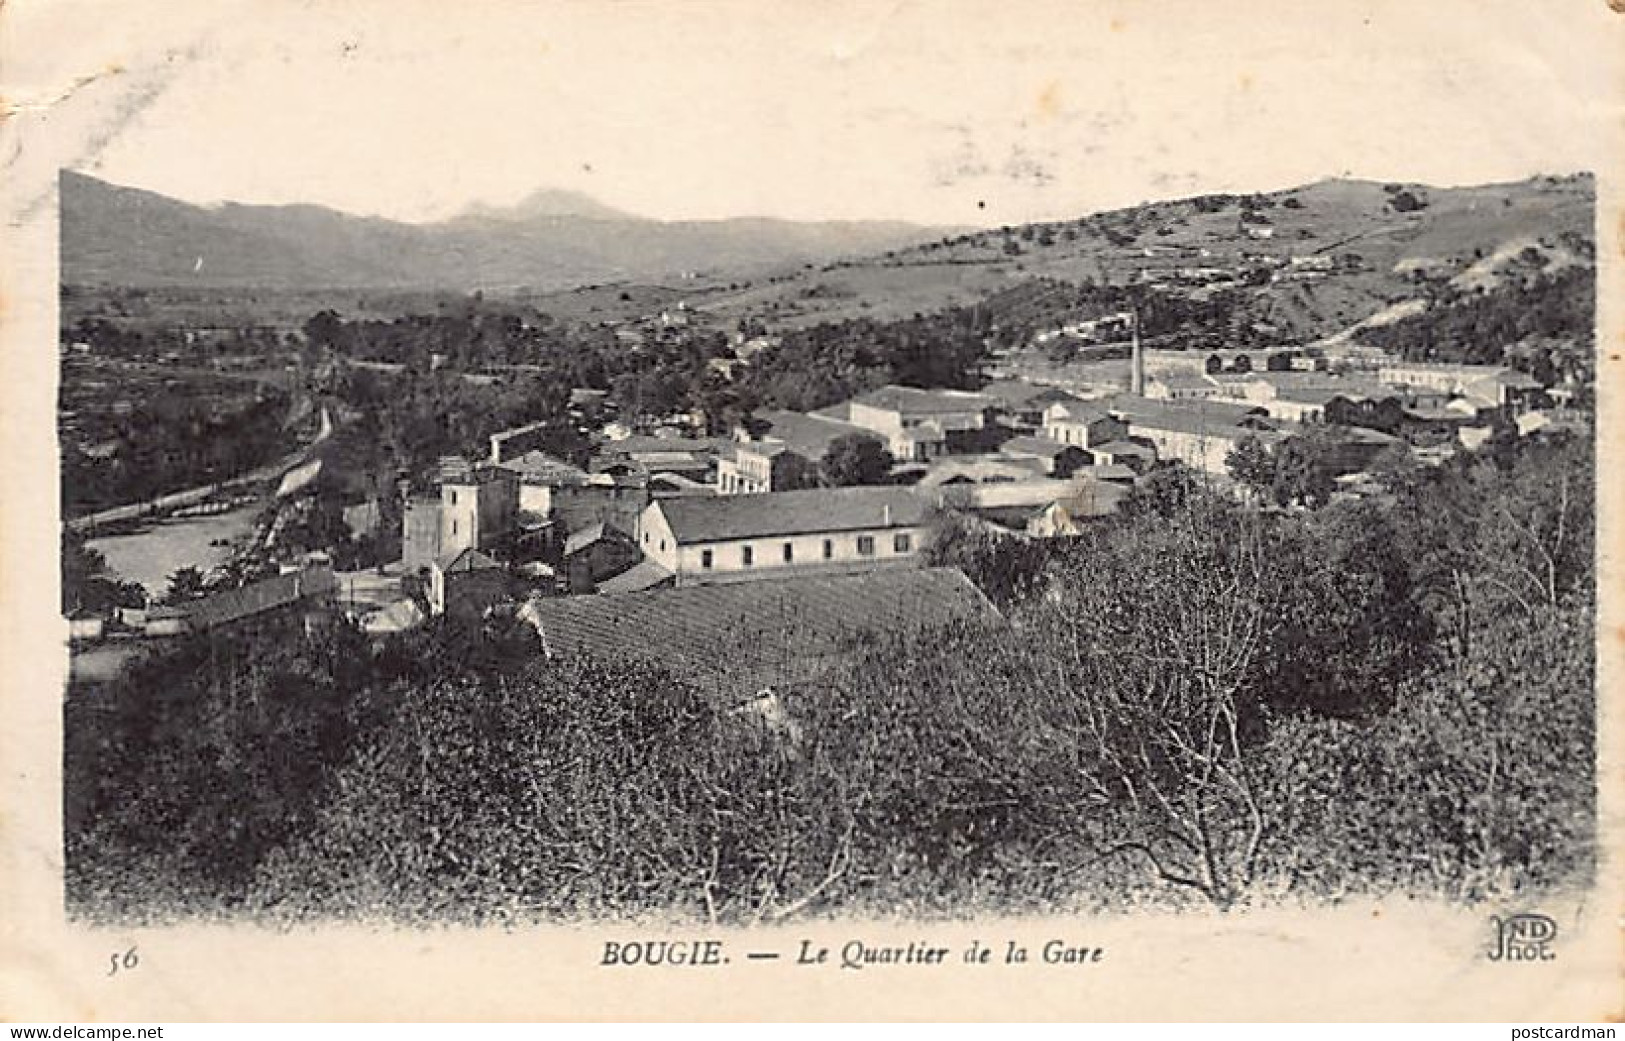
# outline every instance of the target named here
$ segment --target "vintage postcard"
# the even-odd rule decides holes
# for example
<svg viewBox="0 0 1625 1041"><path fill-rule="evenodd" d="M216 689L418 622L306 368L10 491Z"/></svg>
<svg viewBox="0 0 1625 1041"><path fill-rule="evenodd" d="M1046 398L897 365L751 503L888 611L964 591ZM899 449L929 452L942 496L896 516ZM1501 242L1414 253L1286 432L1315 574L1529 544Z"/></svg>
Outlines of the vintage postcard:
<svg viewBox="0 0 1625 1041"><path fill-rule="evenodd" d="M1604 0L884 2L391 2L15 0L0 7L0 338L6 357L0 455L0 1016L12 1021L501 1020L1457 1020L1593 1022L1623 1015L1618 586L1618 452L1625 14Z"/></svg>

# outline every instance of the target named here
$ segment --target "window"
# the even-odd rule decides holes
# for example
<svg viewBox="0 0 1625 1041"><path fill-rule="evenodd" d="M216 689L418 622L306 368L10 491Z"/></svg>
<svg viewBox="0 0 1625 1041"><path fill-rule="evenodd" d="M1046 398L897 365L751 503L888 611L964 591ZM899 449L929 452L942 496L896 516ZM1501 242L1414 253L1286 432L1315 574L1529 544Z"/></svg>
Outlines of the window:
<svg viewBox="0 0 1625 1041"><path fill-rule="evenodd" d="M832 559L834 554L834 544L832 539L824 539L822 545L822 556L826 560Z"/></svg>
<svg viewBox="0 0 1625 1041"><path fill-rule="evenodd" d="M713 567L713 561L714 557L713 550L706 549L701 551L701 567L708 570Z"/></svg>
<svg viewBox="0 0 1625 1041"><path fill-rule="evenodd" d="M457 503L457 493L454 489L449 491L450 500L450 504L455 506Z"/></svg>
<svg viewBox="0 0 1625 1041"><path fill-rule="evenodd" d="M858 536L857 543L857 549L859 554L863 556L873 556L875 552L875 541L873 536L867 535Z"/></svg>
<svg viewBox="0 0 1625 1041"><path fill-rule="evenodd" d="M912 546L910 533L899 533L894 536L893 543L894 551L898 553L910 553Z"/></svg>
<svg viewBox="0 0 1625 1041"><path fill-rule="evenodd" d="M452 535L455 536L458 534L458 521L455 519L452 520L451 531Z"/></svg>
<svg viewBox="0 0 1625 1041"><path fill-rule="evenodd" d="M664 539L660 539L658 545L659 551L663 553L666 549L666 543Z"/></svg>
<svg viewBox="0 0 1625 1041"><path fill-rule="evenodd" d="M789 563L793 562L793 543L785 542L782 548L782 558L785 563Z"/></svg>
<svg viewBox="0 0 1625 1041"><path fill-rule="evenodd" d="M751 566L753 563L753 547L749 546L743 546L741 552L743 566Z"/></svg>

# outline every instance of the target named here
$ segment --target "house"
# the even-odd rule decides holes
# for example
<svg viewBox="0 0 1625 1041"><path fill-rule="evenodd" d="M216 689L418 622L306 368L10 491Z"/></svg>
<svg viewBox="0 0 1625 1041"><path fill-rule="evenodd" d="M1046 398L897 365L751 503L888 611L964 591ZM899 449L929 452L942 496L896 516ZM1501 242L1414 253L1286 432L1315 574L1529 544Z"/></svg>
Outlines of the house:
<svg viewBox="0 0 1625 1041"><path fill-rule="evenodd" d="M563 550L564 568L569 591L574 594L592 593L601 581L621 573L639 561L640 553L634 538L611 525L600 521L573 532L566 540Z"/></svg>
<svg viewBox="0 0 1625 1041"><path fill-rule="evenodd" d="M1468 398L1487 407L1519 407L1530 404L1543 390L1543 384L1526 373L1504 366L1415 362L1407 363L1394 362L1379 366L1377 376L1380 381L1396 386L1421 388Z"/></svg>
<svg viewBox="0 0 1625 1041"><path fill-rule="evenodd" d="M987 415L998 404L995 398L963 391L931 390L895 385L889 385L856 397L848 403L846 421L881 435L895 459L902 461L925 461L950 452L974 451L983 446Z"/></svg>
<svg viewBox="0 0 1625 1041"><path fill-rule="evenodd" d="M493 606L508 599L510 593L508 575L502 565L475 548L466 547L438 559L431 569L428 598L432 615L448 614L461 617L480 617Z"/></svg>
<svg viewBox="0 0 1625 1041"><path fill-rule="evenodd" d="M927 502L902 487L879 486L826 489L655 501L643 512L638 529L638 545L644 556L672 572L677 587L716 582L756 580L794 574L860 571L889 566L918 566L930 532Z"/></svg>
<svg viewBox="0 0 1625 1041"><path fill-rule="evenodd" d="M1000 446L1000 454L1011 459L1032 461L1038 463L1045 474L1063 477L1092 462L1092 456L1085 449L1047 437L1039 436L1017 436Z"/></svg>
<svg viewBox="0 0 1625 1041"><path fill-rule="evenodd" d="M1160 461L1178 461L1193 469L1216 475L1228 475L1227 457L1244 439L1255 438L1267 447L1286 439L1286 434L1254 424L1243 425L1210 416L1201 409L1170 409L1160 412L1144 412L1129 419L1130 437L1154 448Z"/></svg>
<svg viewBox="0 0 1625 1041"><path fill-rule="evenodd" d="M1073 394L1060 388L1029 383L1023 380L996 380L977 392L996 401L995 409L1001 420L1014 429L1032 434L1044 425L1044 411L1055 403L1076 403L1083 400Z"/></svg>
<svg viewBox="0 0 1625 1041"><path fill-rule="evenodd" d="M300 616L308 629L326 618L334 604L338 588L336 576L329 567L317 567L297 570L235 589L220 592L175 608L152 610L148 616L147 635L171 635L181 632L203 632L229 627L248 620L259 622L275 617Z"/></svg>
<svg viewBox="0 0 1625 1041"><path fill-rule="evenodd" d="M727 439L634 435L601 445L589 462L589 470L594 473L608 473L614 476L633 477L645 480L655 472L679 473L703 483L709 483L716 466L718 457L727 445Z"/></svg>
<svg viewBox="0 0 1625 1041"><path fill-rule="evenodd" d="M674 681L689 683L729 707L747 702L767 690L791 693L819 681L878 636L924 632L950 625L995 626L1003 623L997 611L964 575L952 567L879 571L858 575L829 575L723 585L701 585L606 596L533 599L520 609L519 618L536 628L548 657L586 656L602 660L635 662L664 670Z"/></svg>
<svg viewBox="0 0 1625 1041"><path fill-rule="evenodd" d="M969 456L945 457L932 464L914 483L914 487L922 491L940 487L971 484L1022 481L1044 476L1048 471L1048 461L1038 455L1028 456Z"/></svg>
<svg viewBox="0 0 1625 1041"><path fill-rule="evenodd" d="M1127 435L1127 426L1119 416L1114 415L1106 403L1110 398L1100 401L1064 401L1052 403L1043 412L1043 436L1052 441L1088 449L1099 444L1124 439Z"/></svg>
<svg viewBox="0 0 1625 1041"><path fill-rule="evenodd" d="M502 466L517 475L518 483L518 510L547 519L553 515L555 494L563 487L579 487L589 482L588 472L566 461L537 450L530 450L504 462Z"/></svg>
<svg viewBox="0 0 1625 1041"><path fill-rule="evenodd" d="M441 555L441 503L439 499L415 497L404 503L402 521L402 566L406 574L414 574L431 566Z"/></svg>
<svg viewBox="0 0 1625 1041"><path fill-rule="evenodd" d="M939 501L942 506L970 514L1003 529L1031 537L1048 538L1081 534L1083 521L1112 514L1131 489L1120 484L1101 481L1089 476L1079 475L1067 480L1036 479L1019 482L950 487L939 490Z"/></svg>
<svg viewBox="0 0 1625 1041"><path fill-rule="evenodd" d="M1146 378L1144 396L1156 400L1182 401L1218 396L1223 390L1216 382L1204 375L1192 372L1166 371Z"/></svg>
<svg viewBox="0 0 1625 1041"><path fill-rule="evenodd" d="M507 468L488 464L471 468L467 476L446 481L441 486L441 518L440 551L442 556L453 555L465 548L488 550L505 542L513 534L519 507L519 482L516 474Z"/></svg>
<svg viewBox="0 0 1625 1041"><path fill-rule="evenodd" d="M1089 452L1093 459L1092 470L1104 468L1118 468L1134 473L1143 473L1157 461L1154 448L1132 441L1123 439L1106 442L1090 448Z"/></svg>
<svg viewBox="0 0 1625 1041"><path fill-rule="evenodd" d="M560 530L567 532L577 531L598 522L607 523L623 531L635 531L642 512L652 499L648 479L635 476L616 476L606 473L592 474L583 484L562 484L552 489L550 501L551 515Z"/></svg>
<svg viewBox="0 0 1625 1041"><path fill-rule="evenodd" d="M772 410L757 414L750 425L736 430L734 441L719 457L717 475L718 491L722 494L753 494L762 492L794 490L806 486L807 479L835 442L845 436L858 435L882 440L866 428L837 419L782 410Z"/></svg>

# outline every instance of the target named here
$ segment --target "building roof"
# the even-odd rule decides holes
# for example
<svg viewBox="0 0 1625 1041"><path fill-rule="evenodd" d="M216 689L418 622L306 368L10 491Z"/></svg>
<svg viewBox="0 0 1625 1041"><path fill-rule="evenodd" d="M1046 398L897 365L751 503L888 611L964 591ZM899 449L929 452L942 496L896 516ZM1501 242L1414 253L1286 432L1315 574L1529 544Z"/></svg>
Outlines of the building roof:
<svg viewBox="0 0 1625 1041"><path fill-rule="evenodd" d="M1210 397L1186 402L1160 401L1132 395L1122 394L1101 401L1101 405L1114 414L1132 421L1138 419L1187 418L1212 424L1236 424L1247 416L1267 416L1267 409L1259 405L1222 400Z"/></svg>
<svg viewBox="0 0 1625 1041"><path fill-rule="evenodd" d="M625 571L597 583L597 594L602 595L621 595L649 590L669 581L673 578L673 573L655 561L643 560Z"/></svg>
<svg viewBox="0 0 1625 1041"><path fill-rule="evenodd" d="M1285 437L1277 430L1248 427L1198 413L1167 412L1130 417L1131 432L1138 430L1147 430L1193 434L1215 440L1238 441L1251 436L1267 444Z"/></svg>
<svg viewBox="0 0 1625 1041"><path fill-rule="evenodd" d="M1339 397L1347 396L1342 390L1331 388L1293 388L1281 390L1277 393L1277 400L1303 405L1322 406Z"/></svg>
<svg viewBox="0 0 1625 1041"><path fill-rule="evenodd" d="M329 595L337 590L337 580L331 568L315 567L280 575L236 589L218 593L182 607L193 628L206 629L228 624L298 603L303 600Z"/></svg>
<svg viewBox="0 0 1625 1041"><path fill-rule="evenodd" d="M583 655L612 660L639 660L666 667L673 675L732 701L768 687L816 678L874 634L923 630L957 622L997 624L998 612L962 573L952 568L888 569L858 575L793 578L594 596L535 599L519 615L539 631L548 655Z"/></svg>
<svg viewBox="0 0 1625 1041"><path fill-rule="evenodd" d="M906 488L891 486L872 486L721 496L710 498L681 498L658 501L651 507L662 511L678 544L909 526L923 523L929 511L926 503Z"/></svg>
<svg viewBox="0 0 1625 1041"><path fill-rule="evenodd" d="M1115 456L1132 456L1149 459L1153 458L1155 454L1154 450L1144 445L1135 442L1124 440L1115 440L1090 448L1091 453L1104 454Z"/></svg>
<svg viewBox="0 0 1625 1041"><path fill-rule="evenodd" d="M566 461L549 455L539 450L533 450L506 461L501 465L517 474L524 484L556 486L585 484L588 476L586 472Z"/></svg>
<svg viewBox="0 0 1625 1041"><path fill-rule="evenodd" d="M827 417L782 410L774 410L757 414L756 418L768 426L767 436L772 441L749 443L744 447L773 454L772 443L777 441L780 451L791 451L811 461L821 460L833 443L841 437L854 434L879 441L879 436L863 427Z"/></svg>
<svg viewBox="0 0 1625 1041"><path fill-rule="evenodd" d="M1087 400L1072 398L1068 400L1052 402L1045 410L1046 420L1054 416L1077 422L1090 423L1113 418L1105 400Z"/></svg>
<svg viewBox="0 0 1625 1041"><path fill-rule="evenodd" d="M579 529L568 536L564 544L563 553L567 558L603 539L628 539L629 537L616 528L602 521L598 521Z"/></svg>
<svg viewBox="0 0 1625 1041"><path fill-rule="evenodd" d="M484 570L501 569L502 565L473 547L464 549L447 554L436 560L435 567L444 574L465 573Z"/></svg>
<svg viewBox="0 0 1625 1041"><path fill-rule="evenodd" d="M1148 383L1154 382L1170 389L1193 389L1218 390L1218 385L1205 375L1182 371L1168 371L1146 377Z"/></svg>
<svg viewBox="0 0 1625 1041"><path fill-rule="evenodd" d="M1052 458L1073 447L1050 438L1039 436L1018 436L1003 443L1000 447L1000 452L1007 455L1022 455L1046 458Z"/></svg>
<svg viewBox="0 0 1625 1041"><path fill-rule="evenodd" d="M927 488L959 483L979 483L1029 479L1043 475L1044 465L1040 457L1014 458L1003 458L996 456L949 456L941 459L929 466L918 481L918 487Z"/></svg>
<svg viewBox="0 0 1625 1041"><path fill-rule="evenodd" d="M1092 516L1110 512L1129 490L1120 486L1100 481L1090 476L1076 476L1068 480L1044 479L995 483L965 487L958 494L965 496L964 506L978 510L1013 508L1042 508L1059 502L1077 516Z"/></svg>
<svg viewBox="0 0 1625 1041"><path fill-rule="evenodd" d="M598 455L630 455L640 453L692 453L716 455L729 441L725 438L711 438L663 437L644 435L635 435L625 438L611 441L601 446L598 451Z"/></svg>
<svg viewBox="0 0 1625 1041"><path fill-rule="evenodd" d="M1135 470L1125 465L1119 464L1095 464L1080 472L1086 473L1098 481L1111 481L1133 480L1138 476Z"/></svg>
<svg viewBox="0 0 1625 1041"><path fill-rule="evenodd" d="M482 485L503 481L514 480L518 474L506 465L481 464L470 467L467 472L443 477L442 484L462 486L471 485Z"/></svg>
<svg viewBox="0 0 1625 1041"><path fill-rule="evenodd" d="M1032 383L1019 379L1005 379L992 382L980 389L979 394L996 399L998 403L1012 409L1041 409L1057 402L1082 400L1075 395L1058 387Z"/></svg>
<svg viewBox="0 0 1625 1041"><path fill-rule="evenodd" d="M925 389L896 385L889 385L862 394L853 399L854 403L885 410L911 414L943 414L985 410L998 404L996 399L982 394L942 389Z"/></svg>

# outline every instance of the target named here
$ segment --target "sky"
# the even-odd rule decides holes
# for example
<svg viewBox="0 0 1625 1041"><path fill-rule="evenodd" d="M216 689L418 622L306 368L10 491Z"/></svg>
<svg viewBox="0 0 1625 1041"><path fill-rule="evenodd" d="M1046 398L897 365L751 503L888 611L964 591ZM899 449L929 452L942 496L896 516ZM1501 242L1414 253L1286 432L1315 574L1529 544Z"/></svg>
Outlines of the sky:
<svg viewBox="0 0 1625 1041"><path fill-rule="evenodd" d="M390 2L11 0L0 28L7 92L44 127L13 130L8 159L37 142L27 157L196 202L311 203L409 221L441 220L475 205L509 205L540 189L578 190L619 209L665 220L760 215L805 219L893 219L944 225L1019 223L1204 192L1266 190L1337 176L1461 185L1602 167L1620 123L1622 17L1598 0L1355 2L1160 0L1156 2L659 2Z"/></svg>

